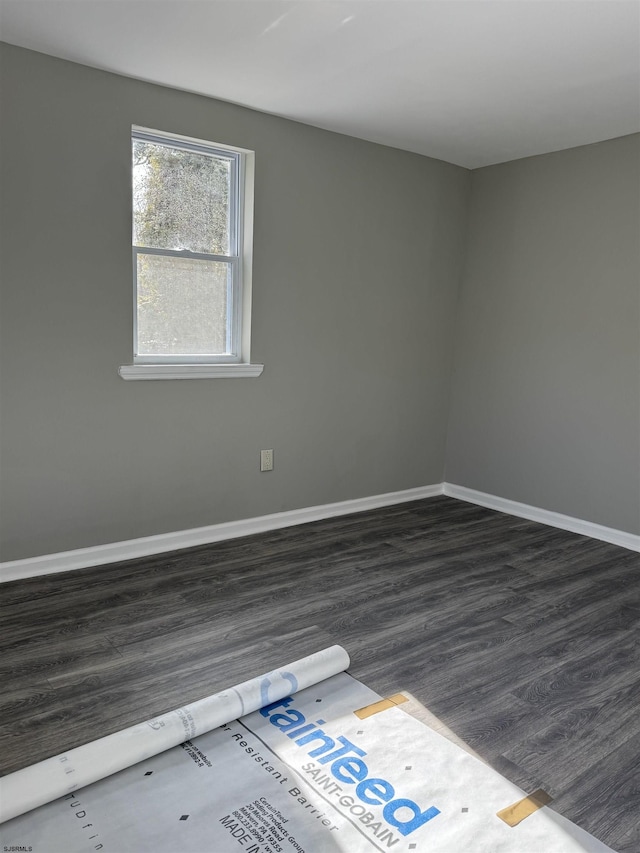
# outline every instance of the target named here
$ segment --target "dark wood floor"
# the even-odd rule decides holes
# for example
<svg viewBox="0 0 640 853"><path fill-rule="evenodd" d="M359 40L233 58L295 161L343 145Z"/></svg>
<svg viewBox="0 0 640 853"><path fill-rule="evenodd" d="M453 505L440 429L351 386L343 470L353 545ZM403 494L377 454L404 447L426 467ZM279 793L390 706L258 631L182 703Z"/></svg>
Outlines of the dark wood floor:
<svg viewBox="0 0 640 853"><path fill-rule="evenodd" d="M527 790L542 787L554 797L553 807L622 853L640 852L640 554L444 497L439 497L124 563L5 584L0 587L2 629L0 754L4 773L214 692L225 669L237 679L303 655L323 641L343 644L352 656L351 673L382 694L408 690L494 767Z"/></svg>

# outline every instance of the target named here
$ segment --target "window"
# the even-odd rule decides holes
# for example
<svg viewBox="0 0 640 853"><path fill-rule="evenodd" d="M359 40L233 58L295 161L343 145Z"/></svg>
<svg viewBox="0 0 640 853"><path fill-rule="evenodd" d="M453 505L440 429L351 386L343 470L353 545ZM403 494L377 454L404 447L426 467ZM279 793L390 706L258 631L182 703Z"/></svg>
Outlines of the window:
<svg viewBox="0 0 640 853"><path fill-rule="evenodd" d="M127 379L214 377L218 376L259 375L263 366L249 364L253 182L253 152L134 126L132 131L132 181L134 312L133 364L120 367L120 375Z"/></svg>

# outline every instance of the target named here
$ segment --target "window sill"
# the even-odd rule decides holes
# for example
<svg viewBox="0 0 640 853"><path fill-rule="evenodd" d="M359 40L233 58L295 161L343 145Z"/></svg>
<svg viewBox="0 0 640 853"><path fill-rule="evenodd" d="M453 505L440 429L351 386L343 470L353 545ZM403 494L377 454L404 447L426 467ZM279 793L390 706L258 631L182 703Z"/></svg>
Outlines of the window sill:
<svg viewBox="0 0 640 853"><path fill-rule="evenodd" d="M238 363L240 364L186 364L176 365L144 364L124 365L119 368L119 374L123 380L162 380L258 377L263 371L265 365L257 364Z"/></svg>

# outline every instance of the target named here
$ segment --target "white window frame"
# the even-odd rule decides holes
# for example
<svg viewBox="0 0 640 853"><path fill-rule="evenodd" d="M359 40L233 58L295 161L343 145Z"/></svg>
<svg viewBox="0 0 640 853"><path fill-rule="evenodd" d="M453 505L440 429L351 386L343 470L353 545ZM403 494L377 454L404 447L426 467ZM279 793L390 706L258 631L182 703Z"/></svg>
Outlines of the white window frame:
<svg viewBox="0 0 640 853"><path fill-rule="evenodd" d="M132 245L133 261L133 364L120 366L119 375L126 380L151 379L180 379L260 376L264 365L251 363L250 354L252 267L254 174L255 154L250 150L133 125L130 139L154 142L185 150L222 156L231 160L230 228L230 255L217 255L144 247ZM218 261L228 264L232 270L227 319L227 339L231 344L227 353L211 355L140 355L137 351L137 256L144 254Z"/></svg>

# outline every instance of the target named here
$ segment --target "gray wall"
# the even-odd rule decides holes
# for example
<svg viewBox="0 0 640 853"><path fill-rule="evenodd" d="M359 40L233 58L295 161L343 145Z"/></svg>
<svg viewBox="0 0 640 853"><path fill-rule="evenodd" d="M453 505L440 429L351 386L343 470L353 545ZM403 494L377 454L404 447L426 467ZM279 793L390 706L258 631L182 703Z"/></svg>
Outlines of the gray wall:
<svg viewBox="0 0 640 853"><path fill-rule="evenodd" d="M447 481L634 533L640 532L640 299L638 135L470 172L463 169L196 96L101 72L2 44L1 209L1 559L11 560ZM260 379L123 382L116 369L131 360L130 127L133 123L256 150L253 360L267 365ZM275 449L275 471L260 475L257 453L268 446Z"/></svg>
<svg viewBox="0 0 640 853"><path fill-rule="evenodd" d="M639 135L478 170L473 173L467 263L458 314L456 362L447 450L446 479L450 482L633 533L640 533L640 215Z"/></svg>
<svg viewBox="0 0 640 853"><path fill-rule="evenodd" d="M2 560L16 559L436 483L443 480L454 310L462 264L470 173L458 167L319 130L205 98L128 79L2 45L2 448ZM116 375L119 366L131 361L132 303L130 236L130 127L133 123L256 150L253 360L267 365L260 379L125 382ZM275 471L259 474L259 449L275 448Z"/></svg>

